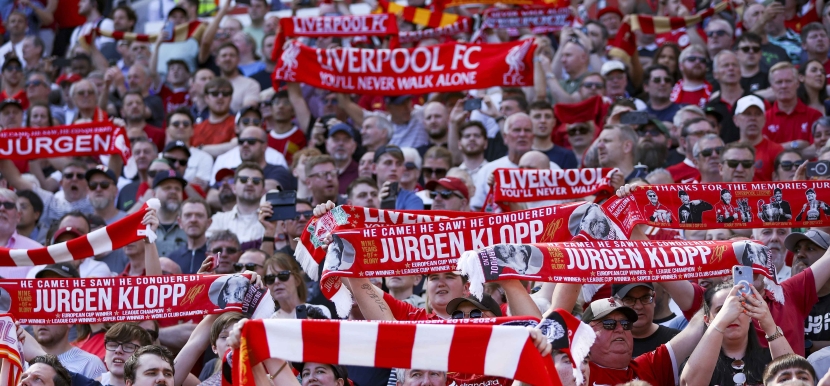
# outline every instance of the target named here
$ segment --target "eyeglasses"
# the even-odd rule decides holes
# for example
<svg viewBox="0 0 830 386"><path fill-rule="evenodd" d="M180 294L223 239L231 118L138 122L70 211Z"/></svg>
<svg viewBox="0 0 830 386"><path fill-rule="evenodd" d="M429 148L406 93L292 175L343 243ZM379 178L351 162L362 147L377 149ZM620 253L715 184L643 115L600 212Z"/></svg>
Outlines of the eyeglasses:
<svg viewBox="0 0 830 386"><path fill-rule="evenodd" d="M232 247L219 247L212 249L211 252L214 256L220 253L223 253L227 255L231 255L236 253L238 252L238 248Z"/></svg>
<svg viewBox="0 0 830 386"><path fill-rule="evenodd" d="M85 173L65 173L64 175L63 173L63 178L68 179L76 179L80 180L85 178Z"/></svg>
<svg viewBox="0 0 830 386"><path fill-rule="evenodd" d="M338 102L336 98L330 98L328 99L323 99L324 105L338 105Z"/></svg>
<svg viewBox="0 0 830 386"><path fill-rule="evenodd" d="M279 272L275 275L271 274L264 276L264 283L267 285L271 285L275 283L275 278L282 282L288 281L291 275L291 271L285 270Z"/></svg>
<svg viewBox="0 0 830 386"><path fill-rule="evenodd" d="M756 53L760 52L761 49L760 46L742 46L744 47L739 47L740 51L741 51L744 53Z"/></svg>
<svg viewBox="0 0 830 386"><path fill-rule="evenodd" d="M91 96L95 94L95 91L93 90L76 90L76 95L81 96Z"/></svg>
<svg viewBox="0 0 830 386"><path fill-rule="evenodd" d="M695 137L699 138L705 136L703 135L712 134L717 134L716 132L712 131L699 131L695 132L691 132L687 133L686 137Z"/></svg>
<svg viewBox="0 0 830 386"><path fill-rule="evenodd" d="M244 118L240 119L240 122L245 125L260 126L261 124L261 120L256 118Z"/></svg>
<svg viewBox="0 0 830 386"><path fill-rule="evenodd" d="M229 97L232 95L232 91L208 91L207 94L213 97L221 97L219 96L225 97Z"/></svg>
<svg viewBox="0 0 830 386"><path fill-rule="evenodd" d="M454 191L444 190L442 191L436 191L430 192L430 197L433 199L440 195L442 199L447 200L452 196L456 196L460 198L465 198L461 194Z"/></svg>
<svg viewBox="0 0 830 386"><path fill-rule="evenodd" d="M716 37L714 36L721 37L728 36L729 34L727 31L723 30L714 30L706 33L708 37Z"/></svg>
<svg viewBox="0 0 830 386"><path fill-rule="evenodd" d="M654 77L650 79L650 83L659 84L669 84L673 83L673 80L669 77Z"/></svg>
<svg viewBox="0 0 830 386"><path fill-rule="evenodd" d="M263 182L263 178L257 177L253 177L241 176L237 178L237 181L241 183L242 184L247 184L249 180L251 181L253 185L258 185L262 183Z"/></svg>
<svg viewBox="0 0 830 386"><path fill-rule="evenodd" d="M596 82L586 82L582 83L581 87L583 87L591 89L600 89L604 88L604 85L602 83Z"/></svg>
<svg viewBox="0 0 830 386"><path fill-rule="evenodd" d="M164 157L165 160L171 164L171 166L176 166L178 163L178 165L183 167L187 166L188 162L188 159L179 159L168 157Z"/></svg>
<svg viewBox="0 0 830 386"><path fill-rule="evenodd" d="M406 170L413 170L417 169L417 165L413 162L405 162L405 164L404 165Z"/></svg>
<svg viewBox="0 0 830 386"><path fill-rule="evenodd" d="M0 202L0 207L4 208L6 210L11 210L16 209L16 203L12 202Z"/></svg>
<svg viewBox="0 0 830 386"><path fill-rule="evenodd" d="M240 272L244 268L245 270L254 271L259 267L262 268L263 266L259 264L253 263L234 263L233 266L235 270L235 271Z"/></svg>
<svg viewBox="0 0 830 386"><path fill-rule="evenodd" d="M650 294L651 295L646 295L638 298L630 297L624 297L620 300L625 306L630 307L634 307L638 300L642 305L651 304L654 302L654 296Z"/></svg>
<svg viewBox="0 0 830 386"><path fill-rule="evenodd" d="M445 168L436 168L422 167L422 172L424 176L434 176L440 178L441 178L445 177L448 170Z"/></svg>
<svg viewBox="0 0 830 386"><path fill-rule="evenodd" d="M239 138L237 142L241 145L245 145L252 146L258 143L263 143L265 142L260 139L256 138Z"/></svg>
<svg viewBox="0 0 830 386"><path fill-rule="evenodd" d="M784 171L791 171L794 167L796 168L803 164L805 161L801 160L799 161L781 161L779 165Z"/></svg>
<svg viewBox="0 0 830 386"><path fill-rule="evenodd" d="M724 150L724 146L719 146L717 147L704 149L699 153L704 157L710 157L713 153L717 153L718 155L722 154Z"/></svg>
<svg viewBox="0 0 830 386"><path fill-rule="evenodd" d="M188 119L187 121L181 120L183 121L174 121L170 122L170 125L175 128L185 128L193 126L192 125L192 121L191 123Z"/></svg>
<svg viewBox="0 0 830 386"><path fill-rule="evenodd" d="M646 130L646 129L637 130L637 134L641 137L645 137L647 135L654 137L660 136L663 132L656 128Z"/></svg>
<svg viewBox="0 0 830 386"><path fill-rule="evenodd" d="M151 336L151 340L155 341L156 340L158 339L158 330L152 329L145 329L146 332Z"/></svg>
<svg viewBox="0 0 830 386"><path fill-rule="evenodd" d="M308 211L297 212L296 217L295 215L295 220L298 221L304 218L305 219L310 219L313 215L313 211L310 210Z"/></svg>
<svg viewBox="0 0 830 386"><path fill-rule="evenodd" d="M337 177L337 173L334 171L326 171L328 172L323 172L310 174L309 173L308 178L318 178L318 177L326 180L331 179L333 179Z"/></svg>
<svg viewBox="0 0 830 386"><path fill-rule="evenodd" d="M20 72L22 71L22 67L18 66L9 66L3 69L5 71Z"/></svg>
<svg viewBox="0 0 830 386"><path fill-rule="evenodd" d="M126 342L106 341L105 346L106 350L110 351L114 351L120 346L124 353L132 353L136 351L140 346L135 344Z"/></svg>
<svg viewBox="0 0 830 386"><path fill-rule="evenodd" d="M38 80L33 80L25 83L25 87L40 86L46 85L46 83L42 81Z"/></svg>
<svg viewBox="0 0 830 386"><path fill-rule="evenodd" d="M686 57L685 60L687 62L694 62L706 64L707 60L705 57L699 56L688 56L690 57Z"/></svg>
<svg viewBox="0 0 830 386"><path fill-rule="evenodd" d="M99 182L90 182L88 183L89 189L95 191L99 186L104 190L108 189L112 184L110 181L103 181Z"/></svg>
<svg viewBox="0 0 830 386"><path fill-rule="evenodd" d="M727 164L727 166L734 169L735 167L736 169L738 165L740 165L745 169L747 169L752 168L755 162L754 160L724 160L723 162Z"/></svg>
<svg viewBox="0 0 830 386"><path fill-rule="evenodd" d="M567 129L567 134L570 136L580 135L584 135L590 132L590 128L583 126L575 126Z"/></svg>
<svg viewBox="0 0 830 386"><path fill-rule="evenodd" d="M468 318L473 319L482 318L483 316L483 311L478 309L473 309L467 314L465 314L462 310L458 310L454 311L451 315L452 319L464 319L466 315Z"/></svg>
<svg viewBox="0 0 830 386"><path fill-rule="evenodd" d="M618 323L619 323L623 330L627 331L632 329L633 323L627 320L606 319L601 321L602 327L607 330L611 330L611 331L615 330Z"/></svg>

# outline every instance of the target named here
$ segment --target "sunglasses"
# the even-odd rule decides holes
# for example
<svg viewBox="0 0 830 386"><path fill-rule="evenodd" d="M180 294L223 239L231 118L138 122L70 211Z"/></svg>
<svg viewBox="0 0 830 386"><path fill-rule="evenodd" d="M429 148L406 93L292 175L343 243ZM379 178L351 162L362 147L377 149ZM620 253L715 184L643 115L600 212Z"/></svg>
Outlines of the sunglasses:
<svg viewBox="0 0 830 386"><path fill-rule="evenodd" d="M690 56L684 59L687 62L694 62L706 64L707 60L705 57L700 56Z"/></svg>
<svg viewBox="0 0 830 386"><path fill-rule="evenodd" d="M582 126L575 126L567 129L567 134L570 136L579 135L583 135L587 134L591 131L588 127Z"/></svg>
<svg viewBox="0 0 830 386"><path fill-rule="evenodd" d="M727 166L734 169L735 167L736 169L738 165L740 165L745 169L747 169L752 168L755 162L754 160L724 160L723 162L727 164Z"/></svg>
<svg viewBox="0 0 830 386"><path fill-rule="evenodd" d="M207 92L207 94L213 97L221 97L219 96L225 97L229 97L232 95L232 91L211 91Z"/></svg>
<svg viewBox="0 0 830 386"><path fill-rule="evenodd" d="M250 271L254 271L259 267L263 267L262 265L254 263L234 263L233 266L236 272L240 272L243 268L246 270Z"/></svg>
<svg viewBox="0 0 830 386"><path fill-rule="evenodd" d="M637 130L637 132L638 136L643 137L647 135L654 137L660 136L662 133L659 129L653 128L651 129L645 130L647 129Z"/></svg>
<svg viewBox="0 0 830 386"><path fill-rule="evenodd" d="M719 155L723 153L724 148L723 146L719 146L717 147L704 149L699 153L704 157L710 157L713 153L717 153Z"/></svg>
<svg viewBox="0 0 830 386"><path fill-rule="evenodd" d="M4 67L4 71L20 72L22 71L22 67L18 66L9 66L5 68Z"/></svg>
<svg viewBox="0 0 830 386"><path fill-rule="evenodd" d="M38 80L33 80L25 83L25 87L40 86L46 85L46 83L42 81Z"/></svg>
<svg viewBox="0 0 830 386"><path fill-rule="evenodd" d="M149 329L145 329L146 332L150 335L152 340L154 341L158 339L158 334L159 334L157 330Z"/></svg>
<svg viewBox="0 0 830 386"><path fill-rule="evenodd" d="M286 270L278 272L276 275L269 274L264 276L264 283L267 285L271 285L275 283L275 278L282 282L287 282L291 275L291 271Z"/></svg>
<svg viewBox="0 0 830 386"><path fill-rule="evenodd" d="M253 185L258 185L262 183L263 182L263 178L257 177L253 177L241 176L237 178L237 181L241 183L242 184L247 184L249 180L251 181Z"/></svg>
<svg viewBox="0 0 830 386"><path fill-rule="evenodd" d="M604 88L604 85L602 83L594 82L585 82L582 84L582 88L583 87L591 89L600 89Z"/></svg>
<svg viewBox="0 0 830 386"><path fill-rule="evenodd" d="M227 255L231 255L236 253L238 252L238 248L232 247L219 247L212 249L211 252L214 256L220 253L223 253Z"/></svg>
<svg viewBox="0 0 830 386"><path fill-rule="evenodd" d="M189 120L187 121L173 121L169 124L175 128L185 128L190 127L193 125L192 124Z"/></svg>
<svg viewBox="0 0 830 386"><path fill-rule="evenodd" d="M417 167L415 163L411 162L406 162L404 165L406 170L413 170L417 169Z"/></svg>
<svg viewBox="0 0 830 386"><path fill-rule="evenodd" d="M258 143L263 143L265 142L257 138L239 138L237 142L241 145L247 145L252 146ZM243 122L244 124L244 120L243 118Z"/></svg>
<svg viewBox="0 0 830 386"><path fill-rule="evenodd" d="M260 119L252 118L244 118L240 119L241 124L248 125L259 126L261 125L261 121Z"/></svg>
<svg viewBox="0 0 830 386"><path fill-rule="evenodd" d="M95 91L93 90L76 90L76 95L83 96L91 96L95 94Z"/></svg>
<svg viewBox="0 0 830 386"><path fill-rule="evenodd" d="M302 219L310 219L313 215L313 211L310 210L308 211L297 212L295 217L295 221L298 221Z"/></svg>
<svg viewBox="0 0 830 386"><path fill-rule="evenodd" d="M89 182L88 185L89 189L94 191L95 189L96 191L99 186L104 190L105 190L109 188L112 184L110 181L104 181L100 182Z"/></svg>
<svg viewBox="0 0 830 386"><path fill-rule="evenodd" d="M65 173L64 175L63 173L63 178L70 180L73 179L79 179L77 180L85 179L85 173Z"/></svg>
<svg viewBox="0 0 830 386"><path fill-rule="evenodd" d="M673 80L669 77L655 77L650 79L650 82L656 84L669 84L673 83Z"/></svg>
<svg viewBox="0 0 830 386"><path fill-rule="evenodd" d="M1 207L7 210L11 210L16 209L16 203L12 202L0 202L0 207Z"/></svg>
<svg viewBox="0 0 830 386"><path fill-rule="evenodd" d="M794 167L796 168L803 164L805 161L801 160L799 161L781 161L780 163L780 167L785 171L791 171Z"/></svg>
<svg viewBox="0 0 830 386"><path fill-rule="evenodd" d="M739 47L740 51L741 51L744 53L756 53L760 52L761 49L760 46L742 46L744 47Z"/></svg>
<svg viewBox="0 0 830 386"><path fill-rule="evenodd" d="M179 159L167 157L164 157L165 160L175 167L178 163L179 166L186 167L188 163L188 159Z"/></svg>
<svg viewBox="0 0 830 386"><path fill-rule="evenodd" d="M483 311L478 309L473 309L467 314L465 314L462 310L458 310L454 311L451 315L452 319L464 319L466 315L468 318L473 319L482 318L483 316Z"/></svg>
<svg viewBox="0 0 830 386"><path fill-rule="evenodd" d="M716 36L719 37L723 37L729 35L729 34L727 31L723 30L715 30L707 32L707 36L711 38Z"/></svg>
<svg viewBox="0 0 830 386"><path fill-rule="evenodd" d="M445 168L434 168L423 167L422 172L424 176L435 176L441 178L445 177L448 170Z"/></svg>
<svg viewBox="0 0 830 386"><path fill-rule="evenodd" d="M456 196L460 198L464 198L462 195L454 191L445 190L443 191L436 191L430 192L430 197L433 199L440 195L442 199L447 200L451 197Z"/></svg>
<svg viewBox="0 0 830 386"><path fill-rule="evenodd" d="M110 351L114 351L120 346L124 353L132 353L136 351L140 346L135 344L126 342L106 341L105 346L106 350Z"/></svg>
<svg viewBox="0 0 830 386"><path fill-rule="evenodd" d="M633 327L633 323L627 320L606 319L601 321L601 323L604 329L612 331L616 329L617 324L619 323L623 330L628 331Z"/></svg>
<svg viewBox="0 0 830 386"><path fill-rule="evenodd" d="M149 170L147 173L149 178L154 179L158 172L158 170Z"/></svg>

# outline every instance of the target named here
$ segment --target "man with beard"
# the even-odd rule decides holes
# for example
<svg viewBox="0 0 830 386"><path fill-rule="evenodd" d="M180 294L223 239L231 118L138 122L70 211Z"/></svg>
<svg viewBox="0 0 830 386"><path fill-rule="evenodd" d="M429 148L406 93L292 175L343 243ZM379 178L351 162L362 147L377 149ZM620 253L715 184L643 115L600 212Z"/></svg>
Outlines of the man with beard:
<svg viewBox="0 0 830 386"><path fill-rule="evenodd" d="M231 114L231 97L234 93L235 89L227 79L219 77L208 81L204 86L204 98L208 108L208 117L204 119L194 127L194 134L191 146L200 147L212 156L216 157L227 151L229 147L233 147L233 141L235 130L235 123L234 118ZM197 72L197 80L199 79Z"/></svg>
<svg viewBox="0 0 830 386"><path fill-rule="evenodd" d="M662 121L672 121L673 117L682 106L671 99L672 91L672 87L676 81L667 67L656 63L645 70L645 80L644 89L648 94L648 98L646 112L655 116Z"/></svg>
<svg viewBox="0 0 830 386"><path fill-rule="evenodd" d="M752 238L758 241L769 249L770 256L769 257L776 268L776 276L779 283L791 277L792 274L791 267L786 265L786 260L787 250L785 247L785 240L792 232L790 228L756 228L752 230Z"/></svg>
<svg viewBox="0 0 830 386"><path fill-rule="evenodd" d="M334 163L337 175L339 189L338 194L347 194L347 188L352 181L358 177L358 163L354 161L353 156L357 148L357 144L355 140L356 132L349 124L340 122L328 129L328 136L325 143L326 153L330 155Z"/></svg>
<svg viewBox="0 0 830 386"><path fill-rule="evenodd" d="M799 86L799 75L798 70L794 65L785 62L774 65L769 72L770 81L775 97L775 101L769 111L765 112L766 124L762 134L770 140L788 149L802 150L809 146L812 139L810 130L814 122L823 116L823 114L802 102L797 93ZM770 155L775 158L777 152ZM828 39L825 34L824 39Z"/></svg>
<svg viewBox="0 0 830 386"><path fill-rule="evenodd" d="M236 195L236 204L230 211L217 213L212 216L212 223L207 230L208 239L215 233L226 230L232 232L242 244L249 243L255 246L259 244L264 234L265 228L258 222L258 211L261 198L265 192L264 187L264 174L262 170L257 164L245 162L238 167L235 172L233 190Z"/></svg>
<svg viewBox="0 0 830 386"><path fill-rule="evenodd" d="M637 156L637 144L639 141L638 134L627 125L609 125L604 128L595 142L597 149L598 160L602 168L618 168L623 175L627 176L626 181L638 174L634 167Z"/></svg>
<svg viewBox="0 0 830 386"><path fill-rule="evenodd" d="M680 131L680 146L684 148L685 157L683 161L677 164L669 166L666 170L672 175L672 179L677 183L687 183L699 180L700 173L695 164L694 149L695 145L700 138L708 134L713 134L717 135L717 130L713 127L709 121L704 118L694 118L685 122Z"/></svg>
<svg viewBox="0 0 830 386"><path fill-rule="evenodd" d="M267 135L261 127L255 126L248 126L240 132L239 139L239 153L241 161L245 163L253 163L260 167L263 171L265 180L264 187L266 191L272 190L279 186L286 190L296 190L296 181L284 165L277 165L267 162L266 153L269 149L267 145Z"/></svg>
<svg viewBox="0 0 830 386"><path fill-rule="evenodd" d="M754 175L754 181L768 181L772 180L774 161L776 157L784 148L780 145L770 140L764 135L763 130L765 123L765 112L764 103L759 97L752 95L740 98L736 104L734 120L740 131L740 142L749 144L754 147L754 152L752 159L754 163L753 171ZM779 71L782 74L790 72L787 68ZM753 180L753 175L748 175L749 180Z"/></svg>
<svg viewBox="0 0 830 386"><path fill-rule="evenodd" d="M8 189L0 188L0 246L11 249L30 249L43 247L40 243L17 233L17 226L20 220L21 216L17 206L11 204L16 204L17 200L15 193ZM0 270L0 277L12 279L13 278L25 278L31 267L2 267Z"/></svg>
<svg viewBox="0 0 830 386"><path fill-rule="evenodd" d="M167 256L171 253L185 246L187 237L183 229L179 227L177 220L183 199L183 192L187 183L176 170L159 171L155 176L153 186L154 192L154 196L161 201L161 206L158 212L160 224L156 232L158 238L155 243L160 255Z"/></svg>
<svg viewBox="0 0 830 386"><path fill-rule="evenodd" d="M440 146L447 148L448 136L449 112L444 104L437 102L429 102L424 107L424 118L425 130L429 137L429 142L417 148L418 151L422 158L429 149L434 146Z"/></svg>
<svg viewBox="0 0 830 386"><path fill-rule="evenodd" d="M792 219L792 214L789 202L783 200L783 191L779 188L775 188L773 195L770 199L770 201L767 205L767 209L762 209L760 213L758 213L759 218L766 222L784 222Z"/></svg>
<svg viewBox="0 0 830 386"><path fill-rule="evenodd" d="M218 264L213 268L213 273L218 274L224 274L235 273L234 263L237 263L241 254L242 246L239 240L235 234L228 230L219 230L207 238L207 247L208 257L218 256ZM217 224L214 221L212 225Z"/></svg>
<svg viewBox="0 0 830 386"><path fill-rule="evenodd" d="M462 161L459 168L468 172L475 185L478 186L482 177L481 171L483 167L489 163L484 156L485 151L487 147L487 140L486 129L482 123L478 121L468 121L458 127L459 138L458 145ZM483 177L485 182L487 177Z"/></svg>
<svg viewBox="0 0 830 386"><path fill-rule="evenodd" d="M95 214L101 217L108 225L126 216L126 212L120 210L116 208L115 203L117 192L117 179L114 173L105 167L100 165L98 167L88 170L85 175L89 190L88 196L90 203L95 210Z"/></svg>
<svg viewBox="0 0 830 386"><path fill-rule="evenodd" d="M671 93L671 100L673 103L695 105L703 108L709 100L713 87L705 80L707 69L707 53L705 48L699 45L690 45L681 52L679 59L679 63L680 71L683 77L674 86Z"/></svg>
<svg viewBox="0 0 830 386"><path fill-rule="evenodd" d="M651 116L648 123L638 126L636 132L639 137L637 145L637 163L648 166L648 170L654 170L663 167L665 163L670 144L669 138L670 134L665 125L655 117Z"/></svg>
<svg viewBox="0 0 830 386"><path fill-rule="evenodd" d="M145 194L150 187L153 177L150 176L149 171L150 165L153 160L157 159L158 154L158 150L155 144L144 138L138 138L136 139L131 139L132 151L132 155L131 160L135 161L136 171L136 179L129 184L121 188L116 201L116 207L120 210L128 212L136 205L143 205L147 198Z"/></svg>
<svg viewBox="0 0 830 386"><path fill-rule="evenodd" d="M283 154L288 162L292 162L294 153L306 147L307 142L304 130L310 126L311 115L299 89L299 85L295 83L289 83L289 89L276 92L270 100L271 110L271 117L265 121L269 132L268 139L268 146ZM299 125L294 124L295 117ZM295 107L294 100L299 107Z"/></svg>
<svg viewBox="0 0 830 386"><path fill-rule="evenodd" d="M357 177L349 186L347 190L347 203L348 205L379 209L378 191L376 183L373 178L361 177Z"/></svg>
<svg viewBox="0 0 830 386"><path fill-rule="evenodd" d="M219 170L225 168L233 169L243 162L252 162L257 164L266 172L266 179L271 180L266 187L272 189L276 186L275 181L284 189L293 190L296 186L294 179L287 171L288 164L283 154L268 146L268 134L261 129L262 115L258 108L248 107L237 113L235 123L236 140L224 144L214 145L216 149L220 147L227 149L217 157L213 165L214 174ZM267 165L281 166L287 170L273 168ZM211 181L212 185L217 181Z"/></svg>
<svg viewBox="0 0 830 386"><path fill-rule="evenodd" d="M146 106L141 92L131 90L123 96L122 117L123 115L126 125L125 130L139 129L145 132L150 140L155 144L157 149L163 149L165 145L165 132L158 127L151 125L146 121L145 116Z"/></svg>
<svg viewBox="0 0 830 386"><path fill-rule="evenodd" d="M702 216L703 212L711 210L713 208L711 204L701 200L690 200L688 193L684 190L679 190L678 195L682 203L681 207L678 210L678 219L681 224L702 223Z"/></svg>
<svg viewBox="0 0 830 386"><path fill-rule="evenodd" d="M233 91L230 106L231 110L237 111L242 110L246 96L255 96L259 94L261 90L259 83L252 79L242 75L239 69L239 49L231 42L226 42L220 46L216 52L216 64L220 70L221 76L229 81L232 86Z"/></svg>
<svg viewBox="0 0 830 386"><path fill-rule="evenodd" d="M181 208L181 213L177 220L179 226L184 232L186 236L186 245L168 255L168 257L180 266L183 274L195 274L207 256L206 251L206 231L212 222L210 215L211 212L206 201L196 197L191 197L184 201Z"/></svg>
<svg viewBox="0 0 830 386"><path fill-rule="evenodd" d="M574 153L553 143L551 137L553 129L557 126L557 122L552 105L544 101L536 101L530 104L530 118L533 123L533 134L534 136L532 148L547 155L550 161L565 169L578 168L578 162Z"/></svg>
<svg viewBox="0 0 830 386"><path fill-rule="evenodd" d="M309 201L315 206L329 201L341 203L342 199L339 195L339 181L337 177L337 172L334 159L328 155L321 155L308 158L305 163L306 177L306 185L311 194Z"/></svg>

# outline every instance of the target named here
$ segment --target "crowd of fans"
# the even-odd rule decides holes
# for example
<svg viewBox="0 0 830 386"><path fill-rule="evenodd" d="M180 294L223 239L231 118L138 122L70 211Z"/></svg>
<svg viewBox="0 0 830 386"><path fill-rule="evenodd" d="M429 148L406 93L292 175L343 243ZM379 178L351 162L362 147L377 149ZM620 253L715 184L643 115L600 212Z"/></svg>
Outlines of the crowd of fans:
<svg viewBox="0 0 830 386"><path fill-rule="evenodd" d="M167 22L175 26L212 16L199 39L148 42L95 35L91 42L81 42L93 30L135 32L139 18L129 3L103 0L0 0L5 43L0 47L0 128L40 128L112 120L126 129L132 156L124 163L116 156L47 158L30 161L0 158L0 247L30 249L62 243L108 225L140 209L152 197L162 203L150 216L157 238L154 245L139 241L103 255L58 265L0 268L3 279L62 278L252 272L255 284L267 287L277 309L272 318L337 318L334 307L322 294L318 282L304 274L293 255L307 221L339 205L412 210L483 211L495 168L558 169L597 167L619 169L611 181L623 197L636 185L806 180L806 161L830 161L830 87L830 6L821 0L790 0L741 3L698 24L655 35L637 32L634 55L619 55L611 44L631 14L684 17L716 5L706 1L588 0L571 3L575 24L553 34L524 30L484 30L485 42L536 39L533 86L385 97L340 94L295 83L272 83L272 56L279 19L268 11L317 7L321 16L349 14L343 2L251 0L232 8L228 1L182 0L168 5ZM570 309L597 333L588 358L577 365L589 385L830 385L830 268L828 228L681 231L640 226L632 238L659 240L722 240L747 236L769 247L787 301L780 303L757 277L751 295L739 295L728 277L673 282L584 285L506 281L486 284L483 299L469 296L467 278L455 273L344 280L355 297L349 320L419 320L527 315L537 317L556 308ZM240 313L230 312L202 318L107 324L22 326L18 330L28 364L21 385L221 385L223 354L238 345ZM268 361L264 366L274 385L509 385L514 381L494 377L413 369L387 369L312 363L293 364L296 374ZM296 191L296 218L269 223L273 208L262 198L271 190ZM569 355L555 350L552 355L563 385L576 385ZM374 44L332 37L301 40L318 49ZM813 192L817 210L830 216L830 206ZM485 8L464 7L444 11L469 15ZM510 205L513 211L550 204L537 202ZM438 39L428 38L403 47L439 44ZM464 108L471 97L481 98L481 108ZM421 28L399 19L401 32ZM247 7L246 23L232 15Z"/></svg>

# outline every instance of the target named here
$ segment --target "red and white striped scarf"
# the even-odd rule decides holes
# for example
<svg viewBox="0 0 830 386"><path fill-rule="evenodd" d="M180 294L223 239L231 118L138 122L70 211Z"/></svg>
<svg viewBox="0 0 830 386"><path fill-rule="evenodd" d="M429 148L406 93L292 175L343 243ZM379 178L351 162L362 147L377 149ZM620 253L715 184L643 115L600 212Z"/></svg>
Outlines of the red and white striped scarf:
<svg viewBox="0 0 830 386"><path fill-rule="evenodd" d="M0 314L0 384L5 385L17 385L23 372L23 364L21 352L22 348L20 343L17 339L17 332L14 317L10 314Z"/></svg>
<svg viewBox="0 0 830 386"><path fill-rule="evenodd" d="M145 214L145 208L149 206L158 209L160 205L158 199L150 199L141 210L127 216L118 221L107 226L67 242L34 249L18 249L0 248L0 266L30 266L60 263L78 260L113 251L146 237L152 242L156 237L155 233L143 226L142 221Z"/></svg>
<svg viewBox="0 0 830 386"><path fill-rule="evenodd" d="M99 36L108 37L117 40L122 40L146 42L153 43L157 40L160 34L139 34L131 32L115 31L102 30L99 28L94 28L87 34L80 37L79 42L82 46L87 47ZM193 21L176 26L174 29L171 42L182 42L192 38L199 41L201 37L206 29L206 24L199 21Z"/></svg>
<svg viewBox="0 0 830 386"><path fill-rule="evenodd" d="M467 319L465 324L430 324L402 322L376 322L321 320L249 320L243 327L238 365L234 369L234 385L254 386L250 368L269 358L278 358L288 361L389 368L433 370L488 375L513 379L537 386L557 386L562 385L550 357L542 357L530 338L528 330L523 327L479 324L480 319Z"/></svg>

